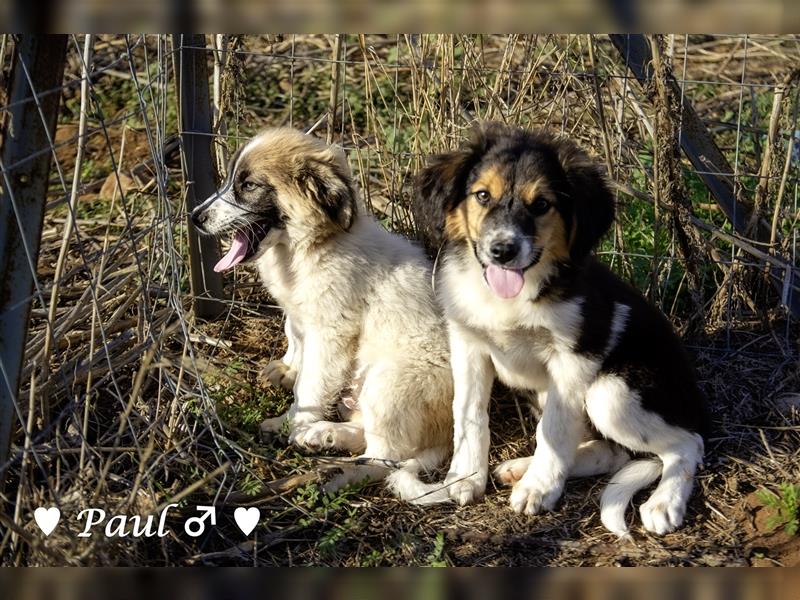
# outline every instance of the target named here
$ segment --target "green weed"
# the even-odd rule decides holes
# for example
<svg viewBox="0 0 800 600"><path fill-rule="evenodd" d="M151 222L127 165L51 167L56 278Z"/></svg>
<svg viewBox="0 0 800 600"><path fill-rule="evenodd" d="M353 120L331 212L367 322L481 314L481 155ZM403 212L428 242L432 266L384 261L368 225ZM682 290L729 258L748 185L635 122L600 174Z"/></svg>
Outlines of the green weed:
<svg viewBox="0 0 800 600"><path fill-rule="evenodd" d="M254 435L258 434L258 429L261 422L269 416L283 413L288 408L289 400L287 392L275 388L261 389L245 380L240 373L244 366L243 361L233 361L220 372L212 375L208 373L204 378L210 398L214 401L218 415L226 426Z"/></svg>
<svg viewBox="0 0 800 600"><path fill-rule="evenodd" d="M773 530L782 524L787 535L793 536L797 534L800 527L800 485L785 482L778 486L779 494L765 488L757 492L757 496L764 506L772 510L772 514L766 524Z"/></svg>
<svg viewBox="0 0 800 600"><path fill-rule="evenodd" d="M426 560L427 566L434 567L446 567L447 563L444 559L444 550L445 542L444 533L440 531L437 533L434 545Z"/></svg>
<svg viewBox="0 0 800 600"><path fill-rule="evenodd" d="M334 556L338 545L347 538L355 536L364 525L357 516L358 508L353 502L353 498L361 492L364 484L356 484L350 485L334 493L325 493L315 484L309 484L298 489L293 501L306 512L305 516L299 519L297 523L301 528L308 528L320 525L327 526L318 537L317 548L323 557L329 558Z"/></svg>
<svg viewBox="0 0 800 600"><path fill-rule="evenodd" d="M245 476L239 485L240 491L245 494L253 497L263 489L262 483L254 476L250 473L246 473Z"/></svg>

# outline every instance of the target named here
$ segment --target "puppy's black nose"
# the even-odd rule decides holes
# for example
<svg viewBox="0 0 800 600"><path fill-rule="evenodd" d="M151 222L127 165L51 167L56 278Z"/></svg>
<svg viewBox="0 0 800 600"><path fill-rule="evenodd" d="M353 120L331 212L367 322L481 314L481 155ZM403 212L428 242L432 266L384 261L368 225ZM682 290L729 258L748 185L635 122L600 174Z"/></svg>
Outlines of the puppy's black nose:
<svg viewBox="0 0 800 600"><path fill-rule="evenodd" d="M519 246L517 242L512 240L507 240L503 241L496 241L492 243L489 249L489 252L491 256L497 263L502 264L508 263L516 257L519 252Z"/></svg>
<svg viewBox="0 0 800 600"><path fill-rule="evenodd" d="M199 207L192 211L191 215L191 219L193 223L198 229L203 230L205 229L204 224L207 221L208 217L205 210L201 210Z"/></svg>

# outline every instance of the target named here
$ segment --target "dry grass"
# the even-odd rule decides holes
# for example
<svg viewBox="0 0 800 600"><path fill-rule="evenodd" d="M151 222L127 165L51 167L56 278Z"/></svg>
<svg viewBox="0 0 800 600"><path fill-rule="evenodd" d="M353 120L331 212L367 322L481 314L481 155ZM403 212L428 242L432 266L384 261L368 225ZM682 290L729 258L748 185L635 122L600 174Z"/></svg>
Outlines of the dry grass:
<svg viewBox="0 0 800 600"><path fill-rule="evenodd" d="M266 564L270 565L337 564L577 565L582 564L748 564L761 555L779 562L792 561L754 529L748 495L760 487L799 479L800 414L786 397L800 389L796 322L788 322L775 290L763 283L765 255L777 263L794 260L797 228L796 167L786 143L796 128L798 82L792 80L778 103L772 97L797 62L795 38L667 38L665 50L674 71L736 172L745 197L758 198L759 216L776 231L772 247L736 239L705 188L685 161L671 166L683 176L695 220L666 220L667 205L652 205L661 171L653 168L653 124L664 118L624 69L607 39L582 36L349 36L336 42L332 36L245 37L222 71L225 136L219 138L221 155L265 123L312 127L345 147L369 204L389 228L411 231L407 206L411 177L427 154L456 145L474 119L495 118L563 131L596 154L620 186L620 220L600 254L644 291L683 329L703 306L703 326L688 337L704 389L712 401L715 431L684 529L660 539L637 532L635 544L620 544L600 526L597 508L601 479L571 482L558 512L533 518L515 516L506 506L508 491L490 489L485 500L475 506L419 508L397 502L375 485L322 499L313 484L323 464L277 442L265 443L257 437L257 422L284 409L289 398L258 380L259 367L283 352L281 316L250 273L239 271L226 288L229 312L217 323L194 322L188 285L182 177L176 153L163 152L176 128L171 56L167 39L104 37L96 43L94 98L75 211L77 233L71 236L54 304L50 303L77 149L77 85L67 88L38 268L39 295L34 298L12 453L0 506L0 556L3 564ZM172 503L169 536L159 539L76 538L78 511L93 506L114 514L151 514ZM493 462L528 453L533 422L510 394L497 389L493 406ZM711 258L700 261L690 298L675 228L686 227ZM217 526L198 540L184 535L180 525L196 504L220 506ZM31 520L34 507L56 504L65 516L57 530L45 540ZM263 520L248 542L234 526L232 512L237 505L258 505ZM67 81L80 77L77 40L71 42ZM115 190L117 172L124 177L124 200ZM53 311L52 337L46 317ZM139 75L132 82L129 61Z"/></svg>

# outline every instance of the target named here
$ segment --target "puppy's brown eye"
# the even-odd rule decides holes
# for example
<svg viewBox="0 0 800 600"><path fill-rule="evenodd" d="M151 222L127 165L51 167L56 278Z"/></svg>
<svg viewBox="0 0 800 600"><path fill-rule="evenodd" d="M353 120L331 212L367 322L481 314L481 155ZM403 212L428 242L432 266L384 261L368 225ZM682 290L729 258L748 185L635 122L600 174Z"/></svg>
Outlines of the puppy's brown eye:
<svg viewBox="0 0 800 600"><path fill-rule="evenodd" d="M247 180L248 181L244 181L241 185L241 189L244 191L252 191L259 187L259 185L255 182Z"/></svg>
<svg viewBox="0 0 800 600"><path fill-rule="evenodd" d="M479 191L475 192L475 197L479 204L485 205L491 200L491 196L489 192L484 190Z"/></svg>
<svg viewBox="0 0 800 600"><path fill-rule="evenodd" d="M548 211L550 207L550 203L546 200L541 198L538 198L533 202L532 207L533 212L538 215L542 215Z"/></svg>

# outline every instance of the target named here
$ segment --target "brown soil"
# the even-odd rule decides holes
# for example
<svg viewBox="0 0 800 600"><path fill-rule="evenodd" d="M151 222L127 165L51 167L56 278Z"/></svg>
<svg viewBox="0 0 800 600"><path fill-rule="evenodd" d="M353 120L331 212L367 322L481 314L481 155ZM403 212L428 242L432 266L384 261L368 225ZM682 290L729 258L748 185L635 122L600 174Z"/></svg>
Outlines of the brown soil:
<svg viewBox="0 0 800 600"><path fill-rule="evenodd" d="M742 329L727 349L713 334L694 343L700 382L711 403L715 429L707 446L707 459L689 506L685 525L676 532L659 538L643 531L637 511L649 492L638 495L628 516L634 541L620 541L600 524L598 506L604 478L570 481L557 511L533 517L516 516L508 507L508 490L491 483L483 500L466 508L444 505L417 508L393 499L378 485L369 486L356 495L358 525L329 555L320 554L315 533L300 539L291 535L273 537L271 563L360 565L368 551L377 550L385 555L377 564L418 564L439 534L445 538L443 559L451 565L544 566L640 566L672 565L701 566L796 565L800 563L800 538L790 539L782 530L768 531L765 524L767 513L755 500L754 491L797 477L800 420L796 411L783 412L785 404L778 401L796 378L791 363L764 358L775 353L775 338ZM493 394L491 464L530 453L530 435L536 425L523 403L498 386ZM231 319L225 327L212 326L213 334L234 342L234 354L256 366L281 355L285 346L279 317ZM737 352L734 348L760 337L752 352ZM273 479L289 474L273 463L269 471ZM253 289L247 300L251 302L262 293ZM313 460L306 467L314 470Z"/></svg>
<svg viewBox="0 0 800 600"><path fill-rule="evenodd" d="M783 527L770 525L770 519L774 513L771 509L763 506L755 492L748 495L743 501L741 510L737 517L740 521L745 532L746 538L745 549L752 566L800 566L800 536L791 536L786 533Z"/></svg>

